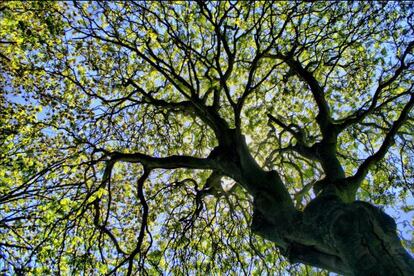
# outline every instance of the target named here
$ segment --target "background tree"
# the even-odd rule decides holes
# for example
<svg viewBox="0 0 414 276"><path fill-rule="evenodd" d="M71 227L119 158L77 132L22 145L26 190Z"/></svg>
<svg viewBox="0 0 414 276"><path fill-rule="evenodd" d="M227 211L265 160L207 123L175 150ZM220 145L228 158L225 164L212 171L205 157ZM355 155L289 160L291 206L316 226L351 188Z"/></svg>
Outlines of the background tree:
<svg viewBox="0 0 414 276"><path fill-rule="evenodd" d="M0 265L3 272L25 273L102 274L123 273L213 273L272 274L283 271L300 274L326 273L313 267L344 274L369 275L410 275L414 269L413 261L398 239L395 221L380 209L384 206L396 206L400 212L412 210L413 165L414 46L413 7L405 3L339 2L172 2L11 2L1 5L0 58L2 64L0 194Z"/></svg>

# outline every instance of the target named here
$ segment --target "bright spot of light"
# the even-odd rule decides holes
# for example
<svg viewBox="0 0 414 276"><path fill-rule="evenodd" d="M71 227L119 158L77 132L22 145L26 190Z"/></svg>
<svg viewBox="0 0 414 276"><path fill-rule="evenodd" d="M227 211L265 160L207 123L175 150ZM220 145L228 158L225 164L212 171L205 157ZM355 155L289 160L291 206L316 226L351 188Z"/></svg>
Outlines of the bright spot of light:
<svg viewBox="0 0 414 276"><path fill-rule="evenodd" d="M246 136L246 144L249 145L252 141L252 139L250 135L246 135L245 138Z"/></svg>

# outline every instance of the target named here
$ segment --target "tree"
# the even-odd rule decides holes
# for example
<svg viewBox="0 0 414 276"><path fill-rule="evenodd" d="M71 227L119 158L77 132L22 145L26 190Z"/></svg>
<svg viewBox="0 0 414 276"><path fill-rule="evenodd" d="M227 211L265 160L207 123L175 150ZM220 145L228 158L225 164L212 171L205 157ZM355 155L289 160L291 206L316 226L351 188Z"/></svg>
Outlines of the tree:
<svg viewBox="0 0 414 276"><path fill-rule="evenodd" d="M191 2L26 2L10 2L0 7L1 15L2 110L0 178L0 268L17 274L57 272L65 274L160 273L273 273L280 271L301 274L325 273L315 267L341 274L364 275L413 275L414 263L398 236L395 222L380 206L397 206L401 212L412 210L414 149L413 139L414 127L413 107L414 33L413 6L407 3L347 2Z"/></svg>

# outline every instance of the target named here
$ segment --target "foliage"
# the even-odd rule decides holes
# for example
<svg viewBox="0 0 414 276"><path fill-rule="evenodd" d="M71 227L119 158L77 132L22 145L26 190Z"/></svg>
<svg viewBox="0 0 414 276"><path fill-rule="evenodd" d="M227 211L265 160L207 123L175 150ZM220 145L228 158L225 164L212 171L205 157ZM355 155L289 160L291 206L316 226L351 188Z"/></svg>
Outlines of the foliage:
<svg viewBox="0 0 414 276"><path fill-rule="evenodd" d="M27 2L9 1L0 6L0 51L2 92L0 99L0 269L38 274L59 271L63 274L89 274L124 273L138 270L151 274L163 272L181 274L205 273L270 274L284 272L305 274L324 273L306 266L289 264L278 252L277 245L251 234L252 195L228 176L216 175L211 168L171 162L163 157L190 156L198 161L207 159L220 142L220 130L213 118L221 118L229 127L238 129L245 135L251 153L262 168L278 171L297 208L301 210L317 195L313 187L328 175L330 162L309 157L304 150L327 138L330 130L324 128L324 116L328 113L339 130L334 152L346 177L362 177L356 198L382 206L395 207L401 212L412 210L414 164L413 71L414 22L412 6L406 3L342 2L319 2L309 3L270 1L262 2L154 2ZM115 162L117 154L126 155Z"/></svg>

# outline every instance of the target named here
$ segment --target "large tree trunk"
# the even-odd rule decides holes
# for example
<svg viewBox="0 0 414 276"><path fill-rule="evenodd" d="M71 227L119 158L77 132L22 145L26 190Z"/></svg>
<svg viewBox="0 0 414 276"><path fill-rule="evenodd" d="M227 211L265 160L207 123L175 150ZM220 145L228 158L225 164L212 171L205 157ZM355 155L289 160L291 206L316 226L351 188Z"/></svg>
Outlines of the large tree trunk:
<svg viewBox="0 0 414 276"><path fill-rule="evenodd" d="M274 171L267 172L260 168L251 156L243 138L233 137L238 144L230 144L217 148L217 162L221 167L222 173L232 177L248 190L254 198L254 213L251 227L253 232L276 243L287 258L292 262L298 262L325 269L345 275L414 275L414 261L401 244L396 232L396 225L393 219L378 208L368 203L357 201L350 203L346 203L334 193L320 195L307 205L304 211L299 211L295 209L290 196L278 174Z"/></svg>
<svg viewBox="0 0 414 276"><path fill-rule="evenodd" d="M345 275L414 275L414 264L413 260L403 247L396 233L396 225L393 219L376 207L364 202L354 202L350 204L343 203L336 196L325 196L316 199L308 205L306 209L295 216L281 221L276 221L268 214L264 214L260 209L256 208L252 225L252 230L265 238L276 242L280 247L283 254L292 262L299 262L322 268Z"/></svg>

